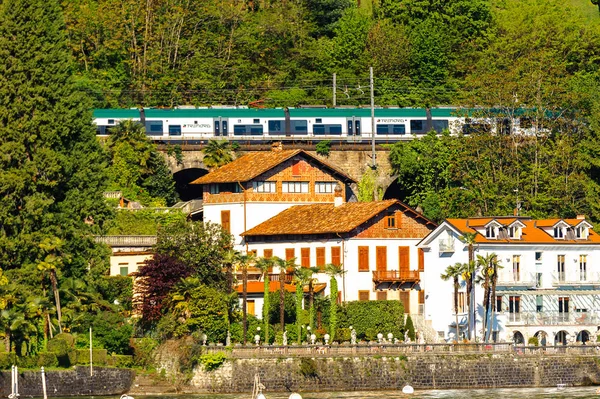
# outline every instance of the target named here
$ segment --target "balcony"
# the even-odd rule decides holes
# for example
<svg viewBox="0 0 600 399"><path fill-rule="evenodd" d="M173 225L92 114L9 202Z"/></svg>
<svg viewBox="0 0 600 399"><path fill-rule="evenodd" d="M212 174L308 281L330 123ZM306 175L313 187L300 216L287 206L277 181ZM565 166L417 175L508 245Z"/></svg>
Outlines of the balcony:
<svg viewBox="0 0 600 399"><path fill-rule="evenodd" d="M445 239L439 239L438 243L439 247L439 252L440 254L449 253L454 253L455 251L455 240L452 238L447 238Z"/></svg>
<svg viewBox="0 0 600 399"><path fill-rule="evenodd" d="M103 243L111 247L151 247L156 244L158 238L154 235L114 235L110 236L95 236L94 238L96 243Z"/></svg>
<svg viewBox="0 0 600 399"><path fill-rule="evenodd" d="M373 281L376 283L397 283L412 282L416 283L420 280L419 271L417 270L394 270L390 271L373 271Z"/></svg>
<svg viewBox="0 0 600 399"><path fill-rule="evenodd" d="M537 285L536 280L534 275L530 273L520 272L505 272L500 274L500 279L499 277L498 285L524 285L533 287Z"/></svg>
<svg viewBox="0 0 600 399"><path fill-rule="evenodd" d="M538 326L578 325L596 325L599 320L598 316L595 313L589 312L522 312L520 313L505 313L507 326L525 325Z"/></svg>
<svg viewBox="0 0 600 399"><path fill-rule="evenodd" d="M553 286L565 285L581 285L600 284L600 278L599 274L595 272L583 271L576 270L572 273L558 272L553 273L552 276Z"/></svg>

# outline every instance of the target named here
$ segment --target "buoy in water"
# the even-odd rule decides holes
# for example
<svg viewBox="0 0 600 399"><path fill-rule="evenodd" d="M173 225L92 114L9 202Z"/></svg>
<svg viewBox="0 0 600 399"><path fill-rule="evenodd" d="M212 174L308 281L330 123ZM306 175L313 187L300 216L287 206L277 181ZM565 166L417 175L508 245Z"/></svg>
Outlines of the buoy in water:
<svg viewBox="0 0 600 399"><path fill-rule="evenodd" d="M261 393L259 393L256 397L256 399L266 399L265 395Z"/></svg>
<svg viewBox="0 0 600 399"><path fill-rule="evenodd" d="M289 399L302 399L302 396L300 394L296 393L292 393L289 397Z"/></svg>
<svg viewBox="0 0 600 399"><path fill-rule="evenodd" d="M403 387L402 392L405 394L413 394L414 392L413 386L407 385Z"/></svg>
<svg viewBox="0 0 600 399"><path fill-rule="evenodd" d="M122 394L124 395L121 395L120 399L134 399L134 398L126 394Z"/></svg>

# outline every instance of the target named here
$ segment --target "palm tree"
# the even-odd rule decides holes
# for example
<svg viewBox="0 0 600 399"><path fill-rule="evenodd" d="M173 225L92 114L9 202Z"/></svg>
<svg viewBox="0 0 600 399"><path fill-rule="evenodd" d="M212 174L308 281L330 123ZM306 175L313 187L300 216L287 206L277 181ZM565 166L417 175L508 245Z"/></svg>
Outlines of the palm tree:
<svg viewBox="0 0 600 399"><path fill-rule="evenodd" d="M285 279L287 271L293 272L297 269L296 258L292 258L286 261L278 257L274 257L273 262L279 267L280 291L280 320L281 330L285 332Z"/></svg>
<svg viewBox="0 0 600 399"><path fill-rule="evenodd" d="M203 162L210 170L215 169L229 163L233 160L232 151L229 142L226 140L209 140L206 146L201 150L204 154Z"/></svg>
<svg viewBox="0 0 600 399"><path fill-rule="evenodd" d="M339 265L331 264L327 264L325 267L325 273L330 276L330 331L329 333L331 342L335 339L335 335L337 327L337 310L338 306L337 302L338 294L338 290L337 277L341 276L345 273Z"/></svg>
<svg viewBox="0 0 600 399"><path fill-rule="evenodd" d="M474 233L464 233L462 237L463 240L468 247L468 263L463 274L463 278L466 282L468 309L468 335L470 341L473 335L473 324L476 320L476 307L474 302L475 300L475 291L474 280L477 273L478 266L474 258L474 249L477 233L473 232Z"/></svg>
<svg viewBox="0 0 600 399"><path fill-rule="evenodd" d="M265 338L265 342L269 342L269 327L270 301L269 294L270 290L269 285L270 285L269 272L272 268L274 263L272 258L265 258L263 257L258 259L255 265L262 273L264 284L264 290L263 295L264 299L263 306L263 317Z"/></svg>
<svg viewBox="0 0 600 399"><path fill-rule="evenodd" d="M477 263L481 268L481 273L478 278L477 282L482 284L484 289L484 295L483 304L485 312L484 315L484 324L483 329L485 342L488 342L490 333L493 328L493 321L495 306L495 301L493 300L495 295L498 271L500 267L499 262L495 253L490 253L485 256L479 255L477 257ZM490 315L492 319L490 320Z"/></svg>
<svg viewBox="0 0 600 399"><path fill-rule="evenodd" d="M243 318L242 322L243 326L243 336L242 340L244 345L246 344L247 326L247 286L248 278L247 271L248 265L254 261L255 257L253 253L242 255L238 253L235 260L240 268L241 266L242 274L242 312Z"/></svg>
<svg viewBox="0 0 600 399"><path fill-rule="evenodd" d="M459 333L458 310L458 291L460 286L459 283L459 277L463 274L464 263L457 263L454 265L449 265L445 270L444 274L441 275L442 280L447 281L451 278L453 280L454 290L454 308L456 328L456 340L459 341Z"/></svg>
<svg viewBox="0 0 600 399"><path fill-rule="evenodd" d="M62 264L62 259L59 253L63 243L62 240L57 237L50 237L45 239L38 245L46 255L44 259L38 263L38 270L44 272L48 272L55 301L57 317L59 332L62 332L61 318L62 316L60 298L58 288L57 270Z"/></svg>

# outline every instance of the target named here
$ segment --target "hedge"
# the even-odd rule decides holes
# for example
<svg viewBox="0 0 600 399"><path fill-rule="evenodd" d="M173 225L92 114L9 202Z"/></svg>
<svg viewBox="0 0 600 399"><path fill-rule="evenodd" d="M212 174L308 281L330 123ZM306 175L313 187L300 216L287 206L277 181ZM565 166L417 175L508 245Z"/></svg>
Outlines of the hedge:
<svg viewBox="0 0 600 399"><path fill-rule="evenodd" d="M133 356L129 355L114 355L114 354L108 358L108 364L115 367L120 368L132 368L134 365Z"/></svg>
<svg viewBox="0 0 600 399"><path fill-rule="evenodd" d="M108 361L107 349L92 349L93 365L107 365ZM89 350L85 349L77 349L76 352L77 353L76 360L77 358L76 364L83 365L89 365L90 354Z"/></svg>
<svg viewBox="0 0 600 399"><path fill-rule="evenodd" d="M404 311L401 301L387 300L379 301L355 301L347 303L339 307L338 324L339 328L348 328L351 326L356 330L357 338L362 339L374 340L379 333L383 334L386 338L388 333L392 333L396 337L402 337L404 329Z"/></svg>

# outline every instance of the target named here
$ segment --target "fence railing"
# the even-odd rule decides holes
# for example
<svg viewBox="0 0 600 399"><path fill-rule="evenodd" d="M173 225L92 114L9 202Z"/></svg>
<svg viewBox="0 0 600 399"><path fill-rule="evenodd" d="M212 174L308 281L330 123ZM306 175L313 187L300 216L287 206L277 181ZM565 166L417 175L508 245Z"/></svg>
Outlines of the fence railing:
<svg viewBox="0 0 600 399"><path fill-rule="evenodd" d="M157 237L153 236L129 235L115 235L113 236L96 236L95 241L99 243L103 243L108 245L112 247L127 246L135 247L139 246L144 247L149 247L155 245L157 241Z"/></svg>
<svg viewBox="0 0 600 399"><path fill-rule="evenodd" d="M542 326L547 325L594 325L598 323L599 319L595 313L589 312L523 312L519 313L507 313L507 324L530 325L538 325Z"/></svg>
<svg viewBox="0 0 600 399"><path fill-rule="evenodd" d="M393 270L391 271L373 271L373 281L380 282L388 282L411 281L419 281L419 271L415 270Z"/></svg>
<svg viewBox="0 0 600 399"><path fill-rule="evenodd" d="M239 345L227 348L221 345L215 346L210 345L203 348L206 353L213 353L227 351L229 356L237 358L303 357L367 356L395 356L419 354L437 354L441 353L448 354L500 353L522 355L557 355L572 354L596 356L600 355L600 349L593 345L551 346L523 346L510 343L478 343L476 344L365 344L351 345L347 344L337 345L289 345L285 346L279 345Z"/></svg>

